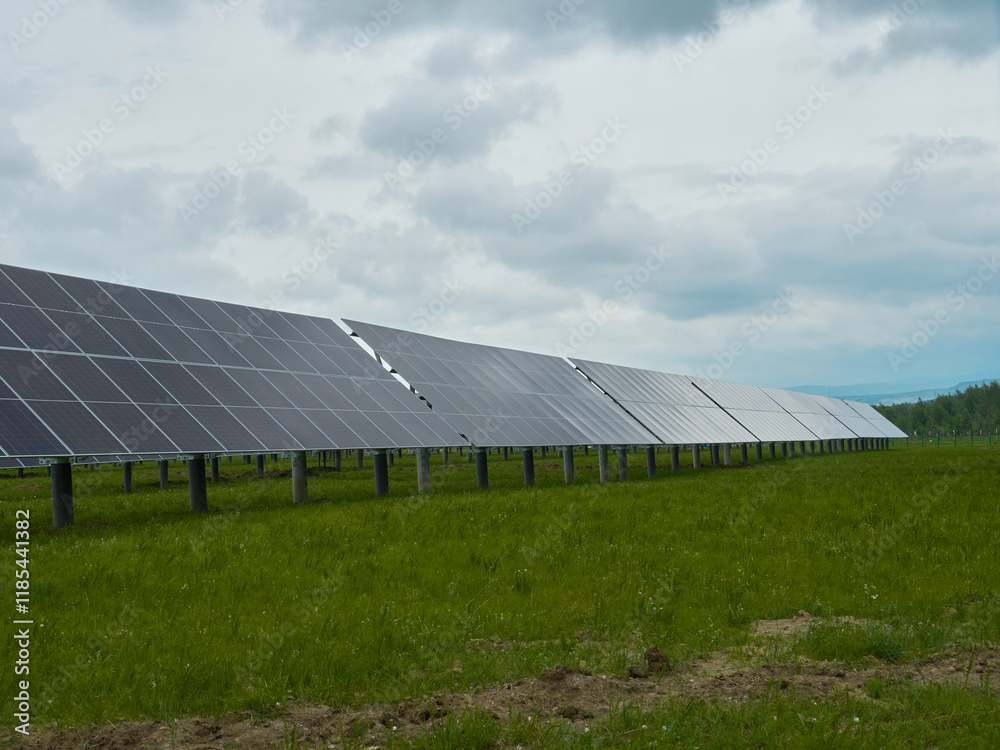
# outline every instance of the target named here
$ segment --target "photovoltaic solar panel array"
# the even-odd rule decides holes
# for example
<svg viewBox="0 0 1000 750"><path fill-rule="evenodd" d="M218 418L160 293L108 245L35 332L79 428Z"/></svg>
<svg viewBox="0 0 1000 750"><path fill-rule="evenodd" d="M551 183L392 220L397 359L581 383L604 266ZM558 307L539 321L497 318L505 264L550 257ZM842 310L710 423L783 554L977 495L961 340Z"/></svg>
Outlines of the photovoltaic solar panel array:
<svg viewBox="0 0 1000 750"><path fill-rule="evenodd" d="M851 430L820 404L816 397L800 393L775 389L770 389L772 398L776 401L821 439L847 439L856 437L855 433Z"/></svg>
<svg viewBox="0 0 1000 750"><path fill-rule="evenodd" d="M260 453L312 450L443 447L467 442L478 447L605 444L612 445L734 443L893 437L906 436L868 405L788 391L720 382L580 360L570 364L558 357L455 341L352 321L346 322L427 401L422 401L375 361L334 321L0 265L0 467L26 466L39 458L86 457L98 461L169 457L181 454Z"/></svg>
<svg viewBox="0 0 1000 750"><path fill-rule="evenodd" d="M692 382L754 434L758 442L810 441L818 438L777 403L766 389L753 386L694 378Z"/></svg>
<svg viewBox="0 0 1000 750"><path fill-rule="evenodd" d="M580 360L573 360L576 366L636 419L655 435L658 443L672 444L729 443L755 442L755 438L749 431L683 376Z"/></svg>
<svg viewBox="0 0 1000 750"><path fill-rule="evenodd" d="M629 445L661 442L557 357L476 344L464 343L345 319L348 326L364 340L429 402L434 411L477 447L599 444Z"/></svg>
<svg viewBox="0 0 1000 750"><path fill-rule="evenodd" d="M573 364L597 385L666 443L727 442L731 443L803 441L906 436L870 406L797 392L674 375L582 360L572 360ZM692 426L691 431L678 434L676 427L682 422L683 409L690 413L699 400L691 395L691 388L703 397L703 414L712 414L709 404L733 420L719 437L709 426L703 423Z"/></svg>
<svg viewBox="0 0 1000 750"><path fill-rule="evenodd" d="M453 444L457 437L444 422L380 366L331 320L259 309L0 265L0 457L141 456L187 453L243 453L350 448L426 447Z"/></svg>
<svg viewBox="0 0 1000 750"><path fill-rule="evenodd" d="M611 431L598 429L583 415L594 408L596 389L582 387L581 379L568 376L562 360L548 356L455 341L345 319L346 324L432 405L433 409L475 445L677 444L805 441L887 436L845 402L786 391L708 380L582 360L571 362L611 399L597 398L604 419L610 422L616 404L644 428L640 435L615 418Z"/></svg>

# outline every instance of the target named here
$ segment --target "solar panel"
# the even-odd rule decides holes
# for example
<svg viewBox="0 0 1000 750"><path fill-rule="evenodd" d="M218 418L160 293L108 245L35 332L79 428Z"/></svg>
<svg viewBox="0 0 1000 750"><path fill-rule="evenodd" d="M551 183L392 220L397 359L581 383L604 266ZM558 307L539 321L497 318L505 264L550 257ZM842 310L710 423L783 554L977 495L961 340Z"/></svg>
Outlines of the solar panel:
<svg viewBox="0 0 1000 750"><path fill-rule="evenodd" d="M45 456L65 455L69 450L25 403L15 400L0 400L0 444L9 456Z"/></svg>
<svg viewBox="0 0 1000 750"><path fill-rule="evenodd" d="M179 449L162 431L155 422L140 411L139 407L130 403L106 403L97 401L87 403L88 408L123 444L127 450L136 454L154 452L176 453Z"/></svg>
<svg viewBox="0 0 1000 750"><path fill-rule="evenodd" d="M333 321L0 265L0 456L10 459L80 456L140 457L192 453L239 453L366 448L431 447L455 444L460 439L451 427L380 366Z"/></svg>
<svg viewBox="0 0 1000 750"><path fill-rule="evenodd" d="M41 273L27 269L3 266L4 273L22 293L20 296L29 298L31 304L43 309L80 312L83 308L77 303L47 274Z"/></svg>
<svg viewBox="0 0 1000 750"><path fill-rule="evenodd" d="M48 358L46 362L48 368L81 401L91 402L129 403L129 397L86 356L64 355L55 355Z"/></svg>
<svg viewBox="0 0 1000 750"><path fill-rule="evenodd" d="M853 418L858 416L857 412L844 401L840 399L824 396L808 394L802 394L809 398L815 400L819 405L835 416Z"/></svg>
<svg viewBox="0 0 1000 750"><path fill-rule="evenodd" d="M757 437L684 376L584 360L572 359L572 363L597 385L659 438L660 442L676 445L710 443L735 443L758 442Z"/></svg>
<svg viewBox="0 0 1000 750"><path fill-rule="evenodd" d="M100 324L94 318L87 314L50 310L45 313L60 332L64 334L82 351L94 354L99 354L113 356L128 356L126 350L114 340Z"/></svg>
<svg viewBox="0 0 1000 750"><path fill-rule="evenodd" d="M780 406L768 393L766 389L755 386L718 381L701 378L692 378L692 382L732 416L754 434L759 442L813 441L819 438L793 415Z"/></svg>
<svg viewBox="0 0 1000 750"><path fill-rule="evenodd" d="M142 291L137 288L125 286L121 286L97 282L102 291L133 319L137 321L165 324L171 324L170 319L159 310Z"/></svg>
<svg viewBox="0 0 1000 750"><path fill-rule="evenodd" d="M895 438L907 438L906 434L897 427L869 404L846 400L843 402L853 409L857 414L870 422L876 430L880 431L884 437Z"/></svg>
<svg viewBox="0 0 1000 750"><path fill-rule="evenodd" d="M558 357L449 340L353 321L344 321L426 399L434 411L473 444L481 447L600 444L620 445L655 444L662 442L621 410Z"/></svg>
<svg viewBox="0 0 1000 750"><path fill-rule="evenodd" d="M884 437L883 432L866 419L860 415L843 400L819 395L807 395L849 429L858 437L865 438L879 438Z"/></svg>
<svg viewBox="0 0 1000 750"><path fill-rule="evenodd" d="M174 359L172 355L152 338L149 334L138 322L128 319L105 317L95 318L108 334L121 343L128 356L137 358L170 361Z"/></svg>
<svg viewBox="0 0 1000 750"><path fill-rule="evenodd" d="M22 341L17 337L6 323L0 322L0 347L12 347L16 348L23 345ZM5 305L1 307L11 307Z"/></svg>
<svg viewBox="0 0 1000 750"><path fill-rule="evenodd" d="M96 317L126 318L130 317L101 287L97 282L87 279L67 276L59 274L49 274L50 278L66 291L83 310Z"/></svg>
<svg viewBox="0 0 1000 750"><path fill-rule="evenodd" d="M772 388L763 388L766 393L821 440L842 439L850 439L858 436L844 424L826 409L811 395L794 391Z"/></svg>
<svg viewBox="0 0 1000 750"><path fill-rule="evenodd" d="M0 315L9 328L27 348L42 350L80 351L68 336L62 332L58 328L42 310L34 307L24 307L16 305L2 305L0 309Z"/></svg>
<svg viewBox="0 0 1000 750"><path fill-rule="evenodd" d="M109 428L103 425L83 403L76 401L26 401L27 406L54 432L58 434L60 441L67 446L71 455L100 454L128 452L123 443L116 438Z"/></svg>

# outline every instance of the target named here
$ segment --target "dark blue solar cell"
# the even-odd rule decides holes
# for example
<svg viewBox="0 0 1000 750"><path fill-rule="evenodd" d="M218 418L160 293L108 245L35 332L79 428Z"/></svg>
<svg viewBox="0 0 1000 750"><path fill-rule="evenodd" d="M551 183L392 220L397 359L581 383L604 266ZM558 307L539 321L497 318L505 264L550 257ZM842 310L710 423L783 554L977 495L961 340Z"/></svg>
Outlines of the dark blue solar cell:
<svg viewBox="0 0 1000 750"><path fill-rule="evenodd" d="M363 441L363 447L373 448L378 447L388 447L392 441L379 429L373 423L365 414L358 411L345 411L335 411L338 417L347 424L352 431Z"/></svg>
<svg viewBox="0 0 1000 750"><path fill-rule="evenodd" d="M241 356L254 368L277 370L282 371L286 369L281 363L270 354L251 336L244 334L228 334L223 337L235 350Z"/></svg>
<svg viewBox="0 0 1000 750"><path fill-rule="evenodd" d="M381 447L392 447L396 446L405 447L416 447L420 442L407 431L394 416L384 412L370 412L365 415L383 432L388 436L392 436L394 439L392 443Z"/></svg>
<svg viewBox="0 0 1000 750"><path fill-rule="evenodd" d="M320 375L313 375L299 374L296 378L310 390L326 409L350 409L356 407L328 380Z"/></svg>
<svg viewBox="0 0 1000 750"><path fill-rule="evenodd" d="M315 345L310 343L304 342L288 341L287 344L301 357L309 363L316 371L325 375L341 375L345 374L343 369L338 366Z"/></svg>
<svg viewBox="0 0 1000 750"><path fill-rule="evenodd" d="M315 373L316 369L300 356L291 349L288 344L280 340L261 337L255 337L256 341L270 354L285 366L285 368L293 372Z"/></svg>
<svg viewBox="0 0 1000 750"><path fill-rule="evenodd" d="M0 347L24 348L24 344L10 329L2 320L2 312L0 312ZM8 307L0 304L0 309Z"/></svg>
<svg viewBox="0 0 1000 750"><path fill-rule="evenodd" d="M392 377L377 361L362 351L362 355L371 361L371 365L355 356L348 350L330 346L318 345L318 348L326 354L343 370L345 375L352 377L366 378L379 377L379 370L387 376Z"/></svg>
<svg viewBox="0 0 1000 750"><path fill-rule="evenodd" d="M390 364L398 372L406 372L405 379L414 386L429 384L435 384L440 385L454 383L459 380L454 377L450 379L439 373L440 368L436 368L423 358L413 355L400 354L389 359Z"/></svg>
<svg viewBox="0 0 1000 750"><path fill-rule="evenodd" d="M154 422L167 437L185 453L210 453L221 452L225 450L222 444L208 433L189 412L179 405L141 405L140 409Z"/></svg>
<svg viewBox="0 0 1000 750"><path fill-rule="evenodd" d="M102 288L93 280L56 274L48 274L55 281L88 313L95 316L102 316L118 318L130 318L129 314L114 301L113 297Z"/></svg>
<svg viewBox="0 0 1000 750"><path fill-rule="evenodd" d="M291 402L273 385L260 373L252 370L238 369L233 368L225 370L255 401L259 406L285 408L292 407Z"/></svg>
<svg viewBox="0 0 1000 750"><path fill-rule="evenodd" d="M434 411L440 414L459 413L460 410L449 401L438 388L431 386L421 386L419 390L419 398L422 398L422 408L426 408L428 403L432 407ZM418 407L414 407L415 412Z"/></svg>
<svg viewBox="0 0 1000 750"><path fill-rule="evenodd" d="M462 389L449 386L440 386L436 389L447 399L448 405L455 409L454 413L470 415L479 413L470 401L465 398L464 394L468 393L469 389ZM444 405L439 405L432 403L438 409L443 409Z"/></svg>
<svg viewBox="0 0 1000 750"><path fill-rule="evenodd" d="M47 365L73 393L80 401L91 401L124 403L130 400L91 360L84 356L63 354L49 356L46 360Z"/></svg>
<svg viewBox="0 0 1000 750"><path fill-rule="evenodd" d="M0 399L18 399L17 395L0 380ZM0 356L3 356L3 353L0 353Z"/></svg>
<svg viewBox="0 0 1000 750"><path fill-rule="evenodd" d="M314 346L336 366L338 371L333 373L327 372L328 368L324 368L324 374L356 376L367 376L379 378L381 374L377 372L368 373L364 367L359 365L358 361L343 348L331 345L318 344ZM373 364L387 376L392 377L378 363L372 360ZM368 355L362 352L367 358L372 359Z"/></svg>
<svg viewBox="0 0 1000 750"><path fill-rule="evenodd" d="M354 338L334 321L329 319L318 318L310 316L310 320L329 338L334 345L345 348L358 348L359 344ZM315 341L313 343L325 343Z"/></svg>
<svg viewBox="0 0 1000 750"><path fill-rule="evenodd" d="M114 454L121 453L125 447L114 436L82 403L58 401L28 401L28 405L32 408L43 422L58 433L60 439L69 447L71 455Z"/></svg>
<svg viewBox="0 0 1000 750"><path fill-rule="evenodd" d="M0 375L11 389L23 399L74 400L73 396L58 380L39 357L29 352L23 351L5 350L0 357Z"/></svg>
<svg viewBox="0 0 1000 750"><path fill-rule="evenodd" d="M417 442L412 447L418 447L422 445L443 445L459 441L459 434L443 430L444 434L440 434L428 426L423 414L406 412L404 413L392 413L392 417L408 432L413 435Z"/></svg>
<svg viewBox="0 0 1000 750"><path fill-rule="evenodd" d="M293 324L298 331L302 333L306 341L319 344L331 345L335 343L324 331L322 327L316 323L318 319L309 316L301 315L292 315L285 313L285 317Z"/></svg>
<svg viewBox="0 0 1000 750"><path fill-rule="evenodd" d="M330 411L322 410L304 410L303 414L323 432L332 442L331 448L345 448L366 447L367 443L356 434L341 417Z"/></svg>
<svg viewBox="0 0 1000 750"><path fill-rule="evenodd" d="M93 358L93 362L117 385L121 388L132 401L139 404L173 404L177 401L151 376L142 367L137 361L106 358Z"/></svg>
<svg viewBox="0 0 1000 750"><path fill-rule="evenodd" d="M8 401L0 400L0 445L10 455L47 457L52 456L68 455L67 450L53 433L31 411L25 404L19 401Z"/></svg>
<svg viewBox="0 0 1000 750"><path fill-rule="evenodd" d="M186 368L191 375L222 404L226 406L258 406L255 400L231 377L220 367L188 365Z"/></svg>
<svg viewBox="0 0 1000 750"><path fill-rule="evenodd" d="M365 412L384 410L373 397L368 394L369 389L376 385L373 381L359 378L330 378L329 382L346 397L352 408Z"/></svg>
<svg viewBox="0 0 1000 750"><path fill-rule="evenodd" d="M36 308L10 305L0 305L0 316L4 321L23 342L28 348L42 350L79 352L78 348L68 336L40 310Z"/></svg>
<svg viewBox="0 0 1000 750"><path fill-rule="evenodd" d="M366 393L378 403L381 409L391 412L407 411L411 412L421 410L419 413L424 414L422 410L426 409L426 405L420 403L415 395L400 388L393 387L379 382L374 382L366 389Z"/></svg>
<svg viewBox="0 0 1000 750"><path fill-rule="evenodd" d="M177 361L190 363L213 364L212 359L203 351L195 343L181 328L171 325L164 325L149 323L142 323L144 328L152 338L171 354Z"/></svg>
<svg viewBox="0 0 1000 750"><path fill-rule="evenodd" d="M264 372L264 377L298 408L323 408L323 404L298 380L291 373Z"/></svg>
<svg viewBox="0 0 1000 750"><path fill-rule="evenodd" d="M171 322L179 326L207 329L211 327L176 295L157 291L143 290L145 295L164 313L170 318Z"/></svg>
<svg viewBox="0 0 1000 750"><path fill-rule="evenodd" d="M230 412L255 435L269 450L286 451L301 450L304 446L297 441L262 408L233 407Z"/></svg>
<svg viewBox="0 0 1000 750"><path fill-rule="evenodd" d="M251 335L278 338L277 334L267 325L266 318L273 313L267 310L228 303L218 302L219 307L238 323L241 329L246 333Z"/></svg>
<svg viewBox="0 0 1000 750"><path fill-rule="evenodd" d="M75 343L80 350L89 354L116 356L127 356L128 354L98 323L94 318L87 314L56 311L48 311L47 314L58 327L60 331Z"/></svg>
<svg viewBox="0 0 1000 750"><path fill-rule="evenodd" d="M28 306L34 305L33 303L4 272L9 267L4 265L0 265L0 302Z"/></svg>
<svg viewBox="0 0 1000 750"><path fill-rule="evenodd" d="M340 364L346 373L352 376L363 376L367 378L373 378L388 381L398 382L382 365L367 353L359 348L355 349L344 349L349 361L353 361L360 369L359 372L351 372L346 365ZM342 363L343 355L341 359L335 360L339 363Z"/></svg>
<svg viewBox="0 0 1000 750"><path fill-rule="evenodd" d="M291 315L287 317L284 314L277 311L273 311L265 319L267 324L282 340L289 341L306 341L305 335L295 327L291 320L298 316Z"/></svg>
<svg viewBox="0 0 1000 750"><path fill-rule="evenodd" d="M88 403L87 405L120 441L130 453L141 454L175 452L179 450L163 433L154 421L133 404L115 403Z"/></svg>
<svg viewBox="0 0 1000 750"><path fill-rule="evenodd" d="M151 322L165 324L170 324L170 319L151 302L139 288L118 285L106 282L97 282L101 289L107 293L123 309L136 320L143 322Z"/></svg>
<svg viewBox="0 0 1000 750"><path fill-rule="evenodd" d="M115 340L119 342L132 357L143 359L149 359L173 361L174 357L161 346L136 322L132 320L104 317L95 319Z"/></svg>
<svg viewBox="0 0 1000 750"><path fill-rule="evenodd" d="M307 450L314 450L329 449L334 447L332 440L321 431L300 411L296 409L279 409L273 408L266 411Z"/></svg>
<svg viewBox="0 0 1000 750"><path fill-rule="evenodd" d="M216 363L220 365L240 367L246 367L250 366L249 362L222 336L216 332L196 329L184 329L185 333Z"/></svg>
<svg viewBox="0 0 1000 750"><path fill-rule="evenodd" d="M81 307L44 272L16 267L4 266L3 270L19 289L36 305L43 308L67 311L82 311Z"/></svg>
<svg viewBox="0 0 1000 750"><path fill-rule="evenodd" d="M200 407L195 410L195 414L198 420L224 447L227 452L260 452L266 447L232 414L223 407Z"/></svg>
<svg viewBox="0 0 1000 750"><path fill-rule="evenodd" d="M215 331L227 333L238 333L242 332L238 323L231 317L214 301L180 295L178 297Z"/></svg>
<svg viewBox="0 0 1000 750"><path fill-rule="evenodd" d="M156 362L143 362L142 365L177 401L186 406L216 406L220 403L189 373L179 364Z"/></svg>

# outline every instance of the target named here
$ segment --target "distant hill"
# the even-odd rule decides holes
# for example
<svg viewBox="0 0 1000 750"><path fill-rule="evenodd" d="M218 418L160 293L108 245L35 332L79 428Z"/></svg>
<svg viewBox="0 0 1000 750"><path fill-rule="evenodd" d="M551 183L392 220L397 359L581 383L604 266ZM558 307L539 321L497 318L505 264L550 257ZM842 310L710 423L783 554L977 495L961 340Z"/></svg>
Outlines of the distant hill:
<svg viewBox="0 0 1000 750"><path fill-rule="evenodd" d="M915 378L892 383L873 383L842 386L793 386L789 390L856 401L873 405L888 405L910 403L915 403L919 400L931 401L940 396L949 396L973 387L988 385L998 378L992 377L968 377L952 385L945 383L939 378Z"/></svg>

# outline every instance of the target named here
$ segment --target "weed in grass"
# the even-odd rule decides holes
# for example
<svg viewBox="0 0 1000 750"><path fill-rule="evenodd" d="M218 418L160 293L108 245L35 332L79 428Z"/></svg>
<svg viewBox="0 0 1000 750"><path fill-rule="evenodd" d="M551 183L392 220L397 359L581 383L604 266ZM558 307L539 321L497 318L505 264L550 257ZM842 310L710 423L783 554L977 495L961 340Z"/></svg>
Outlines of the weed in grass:
<svg viewBox="0 0 1000 750"><path fill-rule="evenodd" d="M875 678L871 678L866 682L865 691L868 696L874 700L878 700L882 698L885 692L886 686L885 682L881 679Z"/></svg>

